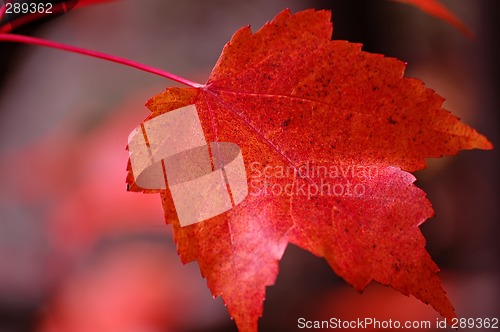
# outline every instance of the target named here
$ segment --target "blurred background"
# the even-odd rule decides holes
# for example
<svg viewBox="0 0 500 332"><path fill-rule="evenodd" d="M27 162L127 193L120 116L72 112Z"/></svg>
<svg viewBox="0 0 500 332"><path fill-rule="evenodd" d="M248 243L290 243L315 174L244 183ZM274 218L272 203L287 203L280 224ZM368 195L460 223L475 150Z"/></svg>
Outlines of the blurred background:
<svg viewBox="0 0 500 332"><path fill-rule="evenodd" d="M213 299L194 262L183 267L176 253L169 226L165 226L159 196L126 192L127 136L150 113L143 105L152 96L175 84L162 78L119 65L59 51L31 46L0 43L0 332L113 331L237 331L221 300ZM417 185L427 192L437 214L421 227L428 241L427 249L442 270L440 277L460 317L500 317L499 158L500 46L498 41L500 2L491 0L468 0L442 1L476 33L475 39L467 39L453 27L410 6L385 0L253 1L215 0L209 1L124 0L74 10L54 20L22 29L22 33L114 54L167 70L197 82L205 82L223 47L237 29L249 23L254 32L283 9L325 8L333 10L334 38L364 43L364 50L398 58L409 63L406 76L419 78L447 99L445 107L484 134L498 147L492 151L465 151L456 156L429 161L429 169L417 172ZM259 331L296 331L299 317L313 320L334 317L344 320L367 317L398 320L435 320L439 317L430 306L373 283L361 295L335 275L324 261L294 246L289 246L282 261L276 285L268 289Z"/></svg>

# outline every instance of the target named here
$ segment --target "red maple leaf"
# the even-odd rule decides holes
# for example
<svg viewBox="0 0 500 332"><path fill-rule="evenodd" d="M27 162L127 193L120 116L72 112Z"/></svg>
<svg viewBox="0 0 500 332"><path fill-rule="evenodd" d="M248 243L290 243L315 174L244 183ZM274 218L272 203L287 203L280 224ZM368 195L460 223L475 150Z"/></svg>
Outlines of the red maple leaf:
<svg viewBox="0 0 500 332"><path fill-rule="evenodd" d="M442 4L437 0L392 0L398 2L410 4L415 6L419 8L423 11L431 15L441 19L447 22L453 26L467 36L472 36L473 34L469 28L456 16L451 12Z"/></svg>
<svg viewBox="0 0 500 332"><path fill-rule="evenodd" d="M248 26L239 30L225 47L207 83L199 88L169 88L146 103L152 114L147 120L181 107L195 103L207 140L234 142L241 147L248 177L249 193L246 199L226 213L186 227L180 227L170 191L161 190L166 222L172 224L179 254L185 264L196 259L213 295L222 296L240 331L256 331L258 319L262 312L266 286L274 284L278 271L278 264L289 242L326 259L335 272L358 290L362 290L373 280L415 297L432 306L448 320L456 315L436 274L439 270L425 249L425 240L417 227L434 213L423 191L413 185L415 179L409 172L425 168L425 158L452 155L463 149L492 149L488 140L441 107L444 100L417 79L403 78L405 66L401 61L361 51L361 45L331 40L330 12L308 10L292 15L287 9L253 35ZM131 190L144 191L135 184L130 170L128 180Z"/></svg>

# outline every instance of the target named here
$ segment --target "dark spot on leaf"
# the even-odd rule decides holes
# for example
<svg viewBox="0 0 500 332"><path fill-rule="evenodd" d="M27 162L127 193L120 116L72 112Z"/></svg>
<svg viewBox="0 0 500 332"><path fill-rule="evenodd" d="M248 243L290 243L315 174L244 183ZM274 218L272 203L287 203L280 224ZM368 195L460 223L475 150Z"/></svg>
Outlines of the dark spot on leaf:
<svg viewBox="0 0 500 332"><path fill-rule="evenodd" d="M287 118L289 119L284 120L281 125L283 127L288 127L290 123L291 119L292 118Z"/></svg>

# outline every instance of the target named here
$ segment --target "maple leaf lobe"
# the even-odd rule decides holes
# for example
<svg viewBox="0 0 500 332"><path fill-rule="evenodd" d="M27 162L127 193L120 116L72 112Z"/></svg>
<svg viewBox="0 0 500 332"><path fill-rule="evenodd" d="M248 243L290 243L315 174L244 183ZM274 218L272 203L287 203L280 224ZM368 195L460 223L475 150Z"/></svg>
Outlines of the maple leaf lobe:
<svg viewBox="0 0 500 332"><path fill-rule="evenodd" d="M361 51L361 45L340 41L330 41L330 12L316 12L309 10L293 15L288 11L281 12L276 19L252 35L247 27L239 31L226 46L207 83L207 90L222 103L238 106L239 114L255 127L270 124L261 130L276 132L275 124L294 118L281 110L305 107L297 104L309 103L311 108L321 108L310 121L322 122L324 116L329 126L323 126L329 133L322 132L321 141L316 140L317 149L313 155L330 152L324 147L334 145L339 156L328 154L320 157L333 159L345 158L347 154L365 161L398 166L408 171L414 171L425 167L425 158L456 154L460 149L491 148L489 141L473 129L461 123L458 118L441 108L444 99L415 79L403 78L405 64L399 60ZM282 139L287 142L302 140L302 133L296 131L294 136L283 135ZM245 114L245 104L251 110L262 108L268 110ZM347 132L344 119L350 120L351 131ZM304 26L296 22L306 17L308 24ZM329 25L328 35L324 34L324 25ZM333 115L340 120L336 123L330 119Z"/></svg>

